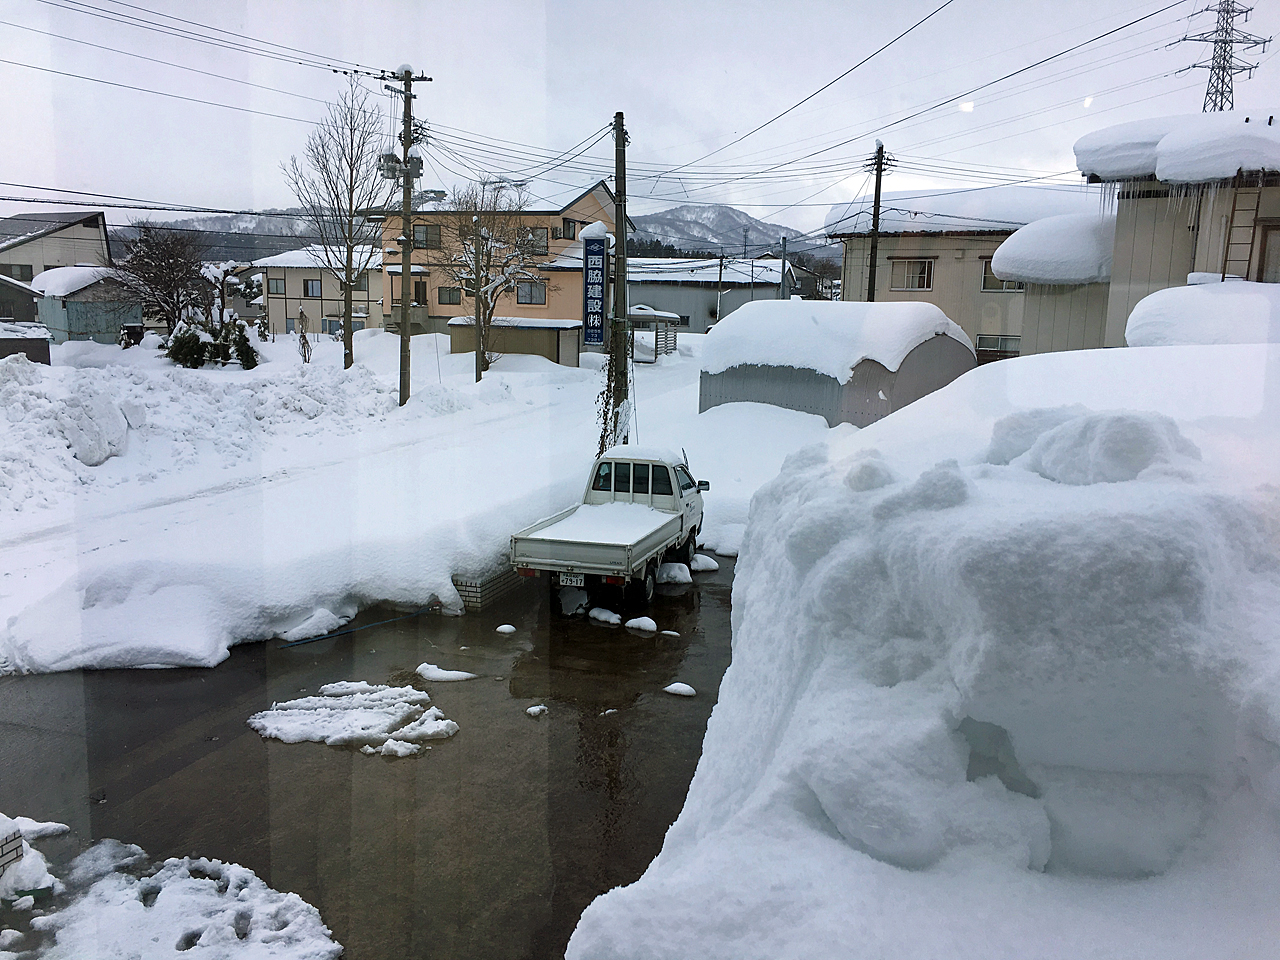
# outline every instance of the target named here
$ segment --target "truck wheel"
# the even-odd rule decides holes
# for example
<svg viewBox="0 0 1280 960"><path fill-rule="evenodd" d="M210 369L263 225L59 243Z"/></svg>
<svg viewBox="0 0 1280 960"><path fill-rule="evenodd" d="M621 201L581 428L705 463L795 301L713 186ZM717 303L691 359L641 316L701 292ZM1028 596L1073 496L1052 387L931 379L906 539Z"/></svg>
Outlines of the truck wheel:
<svg viewBox="0 0 1280 960"><path fill-rule="evenodd" d="M646 568L642 577L633 578L627 582L626 597L629 607L636 609L647 607L652 600L656 592L656 572L651 562Z"/></svg>
<svg viewBox="0 0 1280 960"><path fill-rule="evenodd" d="M686 565L691 567L696 551L696 538L697 532L695 528L690 533L687 539L680 549L680 561Z"/></svg>

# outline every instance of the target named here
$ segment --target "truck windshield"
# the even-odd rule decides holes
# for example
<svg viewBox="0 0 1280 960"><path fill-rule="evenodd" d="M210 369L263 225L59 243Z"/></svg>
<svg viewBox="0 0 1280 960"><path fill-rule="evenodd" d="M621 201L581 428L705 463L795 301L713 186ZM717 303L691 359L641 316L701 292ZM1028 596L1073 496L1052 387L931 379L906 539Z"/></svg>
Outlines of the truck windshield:
<svg viewBox="0 0 1280 960"><path fill-rule="evenodd" d="M612 490L611 481L613 464L609 462L602 462L598 466L591 488L594 491L601 491L608 492Z"/></svg>
<svg viewBox="0 0 1280 960"><path fill-rule="evenodd" d="M682 466L677 465L675 468L680 487L683 492L693 489L696 485L692 478Z"/></svg>
<svg viewBox="0 0 1280 960"><path fill-rule="evenodd" d="M673 490L670 475L667 467L663 465L654 465L652 471L652 494L657 495L669 496L673 495Z"/></svg>
<svg viewBox="0 0 1280 960"><path fill-rule="evenodd" d="M620 462L614 464L615 473L614 478L614 493L620 492L629 493L631 489L630 483L631 477L631 469L632 465L629 463Z"/></svg>

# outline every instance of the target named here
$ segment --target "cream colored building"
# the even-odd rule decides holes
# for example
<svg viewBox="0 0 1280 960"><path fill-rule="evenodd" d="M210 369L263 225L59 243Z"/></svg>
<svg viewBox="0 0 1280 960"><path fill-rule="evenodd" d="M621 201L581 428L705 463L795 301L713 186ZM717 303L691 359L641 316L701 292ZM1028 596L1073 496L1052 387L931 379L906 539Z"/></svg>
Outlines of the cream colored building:
<svg viewBox="0 0 1280 960"><path fill-rule="evenodd" d="M21 214L0 220L0 273L29 284L35 276L49 269L80 264L98 266L112 263L111 252L104 213L100 212L40 212Z"/></svg>
<svg viewBox="0 0 1280 960"><path fill-rule="evenodd" d="M1020 354L1027 300L1024 282L998 278L990 266L996 251L1020 226L1043 217L1094 209L1100 200L1098 190L1026 187L1020 185L978 190L889 192L883 195L877 253L874 301L923 301L935 304L976 343L979 363ZM826 235L843 242L844 250L840 290L842 300L868 301L871 258L871 199L865 197L833 207L827 217Z"/></svg>
<svg viewBox="0 0 1280 960"><path fill-rule="evenodd" d="M344 297L340 281L326 265L321 251L314 246L256 260L245 273L262 275L262 313L267 319L270 330L276 333L291 333L295 331L300 310L304 312L308 322L308 332L313 334L340 333L344 306ZM382 326L383 275L381 250L374 250L368 269L359 275L352 297L353 323L355 329Z"/></svg>
<svg viewBox="0 0 1280 960"><path fill-rule="evenodd" d="M537 256L538 278L519 282L516 292L502 294L495 307L495 316L538 319L582 320L583 298L581 271L552 270L550 265L576 244L579 229L599 220L613 233L615 196L602 179L559 209L532 209L521 212L519 222L545 244ZM474 302L450 274L449 223L454 214L444 211L426 210L413 213L414 249L412 254L410 319L413 333L447 332L450 318L474 315ZM402 219L392 211L387 215L383 228L384 250L383 278L388 296L383 300L384 326L397 330L402 292L401 281L402 268L397 241L402 231Z"/></svg>

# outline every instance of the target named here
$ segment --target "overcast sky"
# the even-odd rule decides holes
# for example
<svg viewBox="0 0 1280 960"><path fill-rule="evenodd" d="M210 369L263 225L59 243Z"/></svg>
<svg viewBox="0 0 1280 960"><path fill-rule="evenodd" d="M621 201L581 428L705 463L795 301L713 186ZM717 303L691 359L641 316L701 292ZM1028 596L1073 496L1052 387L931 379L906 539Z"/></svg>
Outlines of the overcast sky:
<svg viewBox="0 0 1280 960"><path fill-rule="evenodd" d="M645 213L684 202L729 202L760 217L806 230L818 227L829 204L857 196L867 185L862 163L879 136L899 162L885 189L952 188L1073 171L1072 143L1089 130L1132 118L1200 111L1207 73L1175 71L1209 55L1207 44L1168 45L1190 31L1212 29L1212 16L1186 17L1205 3L1185 2L1054 61L970 95L965 92L1161 9L1163 2L958 0L823 93L739 144L702 159L815 91L943 3L939 1L763 3L570 0L549 3L413 0L136 0L0 0L0 101L7 139L0 192L7 197L50 196L35 186L230 210L286 207L294 202L279 171L346 80L328 70L299 64L275 46L276 60L108 19L133 17L225 41L279 44L331 63L393 69L405 61L435 79L419 87L414 111L436 128L422 187L451 187L464 176L542 173L540 196L559 203L613 170L612 140L549 172L550 159L601 131L619 109L627 115L631 212ZM1263 64L1251 80L1236 80L1237 110L1280 113L1280 63L1270 48L1242 55ZM1280 10L1262 3L1244 29L1263 36L1279 33ZM391 105L379 79L363 79L385 112ZM126 85L236 108L186 101L93 81ZM2 215L32 208L29 202L0 201ZM959 95L960 99L902 123L903 117ZM122 222L137 214L117 210L109 219Z"/></svg>

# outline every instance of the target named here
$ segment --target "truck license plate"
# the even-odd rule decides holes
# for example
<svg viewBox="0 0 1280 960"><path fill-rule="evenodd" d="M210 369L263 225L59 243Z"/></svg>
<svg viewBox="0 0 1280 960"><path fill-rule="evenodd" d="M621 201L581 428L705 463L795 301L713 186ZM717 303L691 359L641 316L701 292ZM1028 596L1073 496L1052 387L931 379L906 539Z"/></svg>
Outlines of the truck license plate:
<svg viewBox="0 0 1280 960"><path fill-rule="evenodd" d="M585 579L583 574L567 573L559 573L559 582L561 586L569 586L580 587L584 586Z"/></svg>

